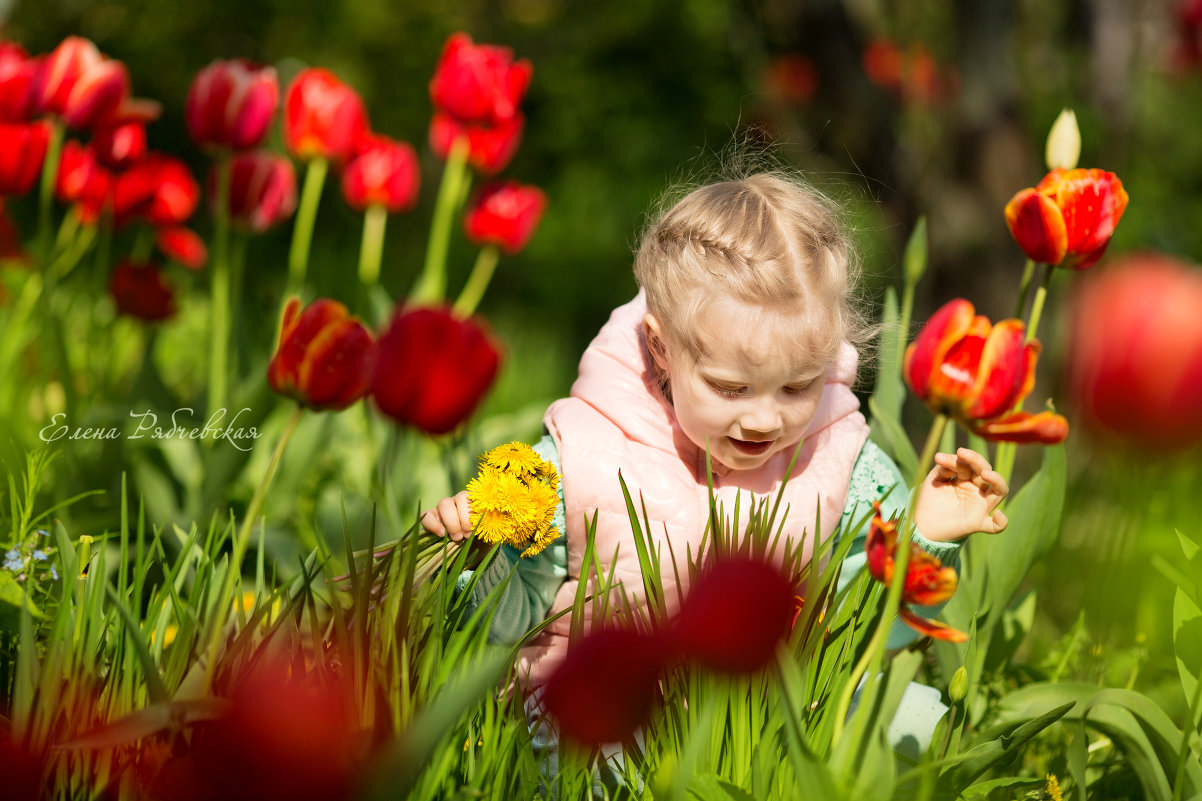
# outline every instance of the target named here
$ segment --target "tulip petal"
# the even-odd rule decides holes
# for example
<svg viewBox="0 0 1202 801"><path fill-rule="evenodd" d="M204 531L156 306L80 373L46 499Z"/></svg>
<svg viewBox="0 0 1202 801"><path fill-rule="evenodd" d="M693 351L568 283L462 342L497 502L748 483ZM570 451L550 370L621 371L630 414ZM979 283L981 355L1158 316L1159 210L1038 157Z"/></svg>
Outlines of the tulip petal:
<svg viewBox="0 0 1202 801"><path fill-rule="evenodd" d="M921 617L903 605L899 610L899 616L912 628L926 636L950 642L959 643L967 641L968 637L966 633L939 622Z"/></svg>
<svg viewBox="0 0 1202 801"><path fill-rule="evenodd" d="M1002 441L1020 443L1058 444L1066 439L1068 434L1068 423L1064 417L1049 411L1045 411L1034 415L1026 412L1018 412L1002 418L986 422L978 422L969 426L972 431L990 441Z"/></svg>
<svg viewBox="0 0 1202 801"><path fill-rule="evenodd" d="M947 352L971 327L974 316L973 304L964 299L956 299L949 302L936 311L923 327L915 340L906 350L903 365L903 375L916 396L925 402L930 398L930 384L934 370L942 361Z"/></svg>
<svg viewBox="0 0 1202 801"><path fill-rule="evenodd" d="M1068 252L1075 254L1092 254L1105 246L1113 234L1118 221L1125 210L1129 197L1115 174L1098 169L1076 169L1068 172L1057 185L1055 197L1062 212L1066 227Z"/></svg>
<svg viewBox="0 0 1202 801"><path fill-rule="evenodd" d="M1013 238L1030 259L1037 262L1056 265L1060 263L1066 255L1068 243L1065 221L1060 209L1053 200L1035 189L1028 188L1017 193L1005 207L1005 218Z"/></svg>
<svg viewBox="0 0 1202 801"><path fill-rule="evenodd" d="M1034 362L1024 345L1024 324L1016 318L997 322L990 332L982 350L970 403L965 410L965 416L975 419L986 419L999 416L1015 406L1023 397L1020 393L1026 385L1028 376L1033 380Z"/></svg>
<svg viewBox="0 0 1202 801"><path fill-rule="evenodd" d="M925 606L929 606L945 602L953 595L958 585L958 575L953 567L944 567L939 559L923 550L915 543L911 543L911 554L903 594L903 602Z"/></svg>
<svg viewBox="0 0 1202 801"><path fill-rule="evenodd" d="M891 580L893 569L893 556L896 546L896 522L892 520L886 522L881 518L879 502L874 502L875 513L871 521L869 533L866 540L865 551L869 572L877 582L887 583Z"/></svg>

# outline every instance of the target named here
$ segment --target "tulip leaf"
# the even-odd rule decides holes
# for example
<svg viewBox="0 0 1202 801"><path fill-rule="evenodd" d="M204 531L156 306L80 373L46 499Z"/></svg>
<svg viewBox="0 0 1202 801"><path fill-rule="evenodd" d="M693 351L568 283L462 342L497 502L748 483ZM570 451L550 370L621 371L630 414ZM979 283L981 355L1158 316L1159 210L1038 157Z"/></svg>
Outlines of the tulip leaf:
<svg viewBox="0 0 1202 801"><path fill-rule="evenodd" d="M917 457L901 423L901 415L905 397L905 389L901 377L901 365L898 358L906 333L901 327L898 299L895 291L891 288L886 290L882 320L882 329L877 356L876 382L873 393L868 403L872 418L870 438L897 462L907 476L913 474L917 461Z"/></svg>
<svg viewBox="0 0 1202 801"><path fill-rule="evenodd" d="M1202 609L1179 587L1175 594L1173 614L1174 649L1185 698L1193 698L1199 676L1194 672L1202 668Z"/></svg>
<svg viewBox="0 0 1202 801"><path fill-rule="evenodd" d="M33 619L44 620L45 616L34 604L25 591L12 574L4 570L0 570L0 631L16 632L21 608L26 609Z"/></svg>

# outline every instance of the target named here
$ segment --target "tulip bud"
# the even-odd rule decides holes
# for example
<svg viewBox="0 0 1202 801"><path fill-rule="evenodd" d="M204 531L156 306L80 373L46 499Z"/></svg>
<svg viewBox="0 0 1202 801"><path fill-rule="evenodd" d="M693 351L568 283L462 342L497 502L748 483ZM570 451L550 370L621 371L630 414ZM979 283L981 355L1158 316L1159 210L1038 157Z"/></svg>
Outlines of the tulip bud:
<svg viewBox="0 0 1202 801"><path fill-rule="evenodd" d="M317 410L346 408L366 394L369 385L373 346L372 338L360 321L351 315L343 304L327 299L318 299L302 310L299 298L293 297L285 306L277 349L268 368L268 382L273 390Z"/></svg>
<svg viewBox="0 0 1202 801"><path fill-rule="evenodd" d="M56 177L56 196L62 203L75 204L75 212L83 222L92 223L97 221L109 199L114 181L111 173L100 165L92 148L83 146L74 140L69 140L64 145Z"/></svg>
<svg viewBox="0 0 1202 801"><path fill-rule="evenodd" d="M30 191L41 173L49 141L49 128L45 122L32 123L0 124L0 196L20 195Z"/></svg>
<svg viewBox="0 0 1202 801"><path fill-rule="evenodd" d="M467 239L477 246L494 245L506 253L512 255L523 249L536 229L546 205L546 198L543 192L536 187L524 186L514 180L485 187L480 193L466 214L464 223Z"/></svg>
<svg viewBox="0 0 1202 801"><path fill-rule="evenodd" d="M21 46L12 42L0 42L0 121L13 123L30 121L31 111L30 83L38 67L37 59L30 58Z"/></svg>
<svg viewBox="0 0 1202 801"><path fill-rule="evenodd" d="M380 411L399 423L413 426L430 434L447 434L470 417L493 382L500 364L500 355L483 328L472 319L459 320L442 308L417 308L398 311L380 339L372 384L372 394Z"/></svg>
<svg viewBox="0 0 1202 801"><path fill-rule="evenodd" d="M255 151L236 155L231 166L230 190L227 207L231 224L254 233L261 233L291 216L296 207L297 193L295 170L291 161L286 157L266 151ZM208 177L207 188L211 201L215 201L216 175L215 167Z"/></svg>
<svg viewBox="0 0 1202 801"><path fill-rule="evenodd" d="M364 140L357 154L343 171L342 188L345 200L352 209L362 212L370 205L377 204L384 206L390 214L412 209L417 199L420 176L416 152L409 144L373 134Z"/></svg>
<svg viewBox="0 0 1202 801"><path fill-rule="evenodd" d="M461 123L493 125L515 117L531 78L532 68L527 60L513 61L512 51L508 48L490 45L475 45L466 33L457 33L448 38L429 87L431 99L436 108L454 117Z"/></svg>
<svg viewBox="0 0 1202 801"><path fill-rule="evenodd" d="M119 314L129 315L148 322L160 321L171 317L176 311L174 292L163 276L159 268L152 264L137 264L130 261L121 261L114 270L110 279L109 290Z"/></svg>
<svg viewBox="0 0 1202 801"><path fill-rule="evenodd" d="M91 128L111 117L129 96L129 76L126 67L119 61L106 58L89 39L70 35L54 51L42 59L29 85L30 100L35 112L58 115L68 126L75 128Z"/></svg>
<svg viewBox="0 0 1202 801"><path fill-rule="evenodd" d="M1081 138L1074 111L1070 109L1063 109L1051 128L1046 141L1045 159L1049 170L1060 169L1070 170L1075 168L1079 160L1081 148Z"/></svg>
<svg viewBox="0 0 1202 801"><path fill-rule="evenodd" d="M904 279L907 286L917 286L925 271L928 260L928 243L926 219L924 215L918 219L907 243L903 258L904 270Z"/></svg>
<svg viewBox="0 0 1202 801"><path fill-rule="evenodd" d="M201 146L245 150L258 146L267 134L278 104L279 87L274 68L257 66L241 60L215 61L198 73L189 90L185 106L185 120L189 133L195 142Z"/></svg>
<svg viewBox="0 0 1202 801"><path fill-rule="evenodd" d="M948 691L949 698L953 704L961 702L967 696L967 685L968 685L966 668L962 664L955 672L949 684Z"/></svg>
<svg viewBox="0 0 1202 801"><path fill-rule="evenodd" d="M494 175L509 164L515 154L522 137L524 126L524 117L520 113L507 120L492 126L465 125L449 115L436 112L431 119L429 138L431 149L439 158L447 159L456 140L464 137L468 144L468 163L483 175Z"/></svg>
<svg viewBox="0 0 1202 801"><path fill-rule="evenodd" d="M285 95L283 128L285 147L302 161L321 157L341 164L353 156L360 139L367 131L367 115L361 98L352 88L339 81L333 73L323 68L303 69L291 83Z"/></svg>

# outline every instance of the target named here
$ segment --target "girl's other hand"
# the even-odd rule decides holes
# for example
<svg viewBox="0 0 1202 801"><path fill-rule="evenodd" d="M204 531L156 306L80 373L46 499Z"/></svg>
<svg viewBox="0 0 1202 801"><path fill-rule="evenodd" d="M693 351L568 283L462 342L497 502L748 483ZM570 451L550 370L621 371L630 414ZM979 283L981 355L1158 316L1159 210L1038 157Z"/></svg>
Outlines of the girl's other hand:
<svg viewBox="0 0 1202 801"><path fill-rule="evenodd" d="M1005 478L994 470L982 455L968 448L959 448L955 454L937 453L934 458L936 463L924 481L915 510L915 523L919 532L929 540L943 542L958 541L975 532L998 533L1006 528L1008 521L1004 513L997 508L1009 492Z"/></svg>
<svg viewBox="0 0 1202 801"><path fill-rule="evenodd" d="M468 494L466 490L451 497L445 498L434 508L423 513L420 522L427 531L438 536L448 536L454 541L458 542L468 537L472 532Z"/></svg>

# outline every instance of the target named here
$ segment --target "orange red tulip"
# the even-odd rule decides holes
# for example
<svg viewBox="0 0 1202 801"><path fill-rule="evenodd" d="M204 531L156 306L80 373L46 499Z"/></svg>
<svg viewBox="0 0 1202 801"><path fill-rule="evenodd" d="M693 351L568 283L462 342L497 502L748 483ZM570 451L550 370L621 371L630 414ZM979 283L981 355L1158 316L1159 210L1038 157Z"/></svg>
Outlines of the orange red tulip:
<svg viewBox="0 0 1202 801"><path fill-rule="evenodd" d="M315 410L343 409L367 394L370 381L374 347L372 336L358 319L352 316L343 304L329 299L318 299L303 309L300 299L293 297L287 302L282 316L280 336L276 351L268 367L268 382L273 390Z"/></svg>
<svg viewBox="0 0 1202 801"><path fill-rule="evenodd" d="M1038 413L1012 412L1034 388L1036 362L1041 347L1038 341L1025 342L1024 324L1018 319L1003 320L992 326L987 317L975 315L973 305L965 299L956 299L946 304L933 315L905 352L903 375L911 390L934 412L952 417L977 434L994 441L1057 443L1067 438L1068 424L1064 417L1048 411Z"/></svg>
<svg viewBox="0 0 1202 801"><path fill-rule="evenodd" d="M954 594L958 584L958 576L953 568L943 566L939 559L923 550L918 544L911 542L905 580L902 591L899 615L907 624L924 635L953 642L964 642L967 638L966 634L939 622L923 618L908 608L910 604L928 606L944 603ZM897 526L894 520L882 520L880 503L876 501L865 548L868 570L876 581L887 584L892 580L897 549Z"/></svg>
<svg viewBox="0 0 1202 801"><path fill-rule="evenodd" d="M306 161L319 157L341 164L353 157L360 140L367 132L368 124L366 111L362 99L354 89L339 80L330 70L323 68L309 68L301 71L290 84L285 95L283 115L283 130L285 146L295 157Z"/></svg>
<svg viewBox="0 0 1202 801"><path fill-rule="evenodd" d="M390 214L410 210L416 204L420 179L420 171L416 152L410 144L379 135L368 135L362 142L355 156L345 167L342 178L342 189L345 200L352 209L362 212L372 205L377 204L384 206Z"/></svg>
<svg viewBox="0 0 1202 801"><path fill-rule="evenodd" d="M0 123L0 196L20 195L29 191L36 182L41 173L49 141L49 126L44 122L28 123Z"/></svg>
<svg viewBox="0 0 1202 801"><path fill-rule="evenodd" d="M130 81L128 71L122 62L105 57L91 41L83 37L71 36L65 39L49 54L40 60L37 69L29 83L29 97L34 113L55 115L71 128L91 128L113 116L130 95Z"/></svg>
<svg viewBox="0 0 1202 801"><path fill-rule="evenodd" d="M494 245L506 253L512 255L523 249L536 229L546 205L546 195L536 187L522 185L514 180L485 186L477 196L465 215L464 226L467 239L477 246Z"/></svg>
<svg viewBox="0 0 1202 801"><path fill-rule="evenodd" d="M1098 169L1053 169L1034 187L1017 192L1005 208L1005 217L1012 236L1029 258L1036 262L1079 270L1088 269L1101 258L1128 203L1128 194L1115 174Z"/></svg>

